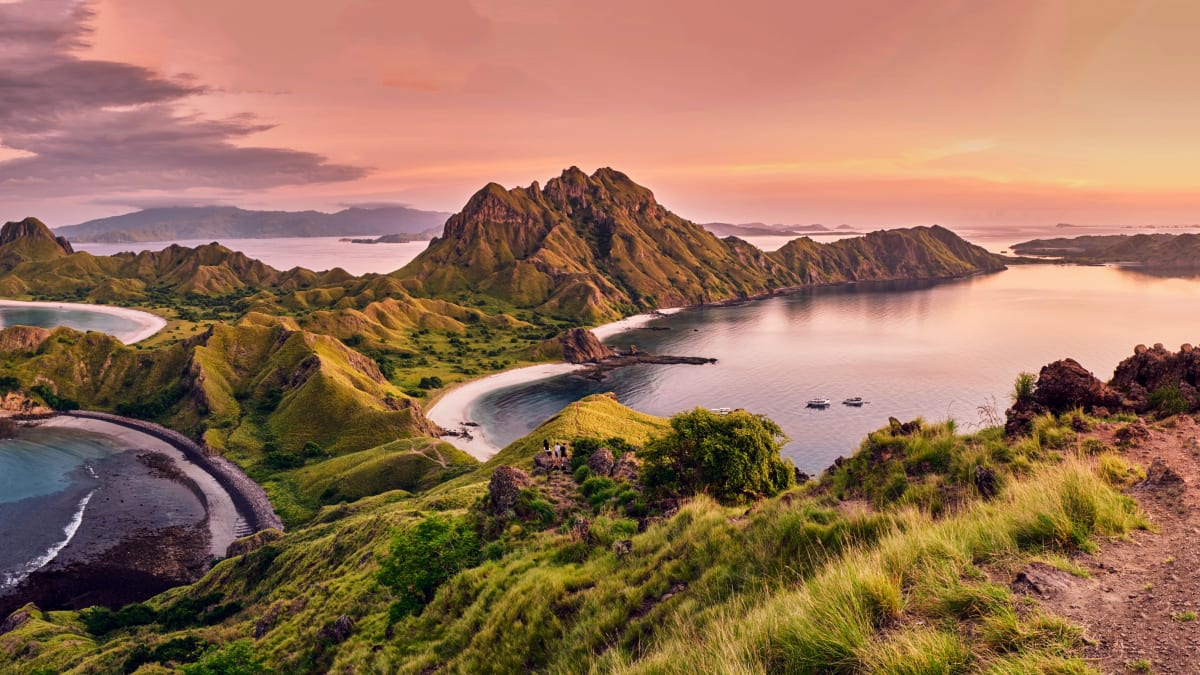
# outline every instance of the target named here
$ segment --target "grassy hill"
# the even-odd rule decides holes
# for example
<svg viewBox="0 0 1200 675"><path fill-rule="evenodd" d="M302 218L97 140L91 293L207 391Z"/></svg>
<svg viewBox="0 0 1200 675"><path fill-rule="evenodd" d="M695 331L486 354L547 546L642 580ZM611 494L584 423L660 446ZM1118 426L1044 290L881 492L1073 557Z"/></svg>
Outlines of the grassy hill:
<svg viewBox="0 0 1200 675"><path fill-rule="evenodd" d="M227 655L242 650L279 672L846 672L1088 672L1082 630L1026 597L1015 595L1003 581L1034 559L1073 570L1068 558L1148 524L1106 468L1122 461L1118 455L1091 456L1072 429L1101 422L1073 416L1040 419L1034 435L1007 442L999 429L962 437L949 425L927 425L911 433L886 428L869 436L859 453L823 478L748 507L725 507L701 495L663 511L633 517L619 499L584 500L586 487L561 476L535 478L530 494L569 502L550 519L521 515L496 530L482 505L490 469L485 467L425 492L395 491L323 508L311 523L278 537L260 537L256 549L221 562L201 581L149 600L149 611L127 612L127 626L98 634L88 629L89 612L42 612L33 607L0 638L0 669L55 672L115 672L143 663L141 673L166 672L201 658L204 649ZM389 613L398 592L376 581L395 532L432 516L478 523L486 533L480 561L445 581L422 612L397 619ZM592 397L505 449L508 461L524 463L543 437L570 434L578 418L583 431L639 444L665 421L636 414L607 397ZM976 465L996 472L996 489L983 492L972 482ZM951 507L932 508L934 494L955 496ZM404 446L378 452L430 452L430 447ZM339 468L349 473L360 464L349 455ZM591 531L581 540L576 525L586 518ZM897 470L912 479L896 485L889 477Z"/></svg>

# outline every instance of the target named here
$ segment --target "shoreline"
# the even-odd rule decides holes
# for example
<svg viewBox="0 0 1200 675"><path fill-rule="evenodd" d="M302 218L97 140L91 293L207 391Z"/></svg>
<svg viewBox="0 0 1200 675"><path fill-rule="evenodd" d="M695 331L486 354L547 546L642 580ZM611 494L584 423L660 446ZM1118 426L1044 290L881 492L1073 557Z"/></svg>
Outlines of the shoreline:
<svg viewBox="0 0 1200 675"><path fill-rule="evenodd" d="M0 299L0 307L25 307L87 311L122 318L136 323L136 329L112 335L126 345L131 345L144 340L156 334L166 327L168 322L160 316L141 310L111 305L44 301L24 301L8 299Z"/></svg>
<svg viewBox="0 0 1200 675"><path fill-rule="evenodd" d="M469 430L471 437L445 436L440 439L482 461L486 461L503 450L488 439L482 427L467 425L472 421L468 414L476 401L488 394L498 390L588 369L590 364L573 364L562 362L553 362L520 367L454 385L445 391L425 412L426 418L448 431ZM589 329L601 341L624 332L636 329L659 317L683 311L685 307L673 307L635 315Z"/></svg>
<svg viewBox="0 0 1200 675"><path fill-rule="evenodd" d="M125 452L159 452L171 457L177 466L200 490L204 498L205 514L205 525L210 535L209 549L212 555L219 558L224 556L228 545L236 540L239 523L245 522L238 510L230 493L204 468L198 465L172 444L143 432L103 420L57 415L40 423L44 427L78 430L103 435L117 440Z"/></svg>

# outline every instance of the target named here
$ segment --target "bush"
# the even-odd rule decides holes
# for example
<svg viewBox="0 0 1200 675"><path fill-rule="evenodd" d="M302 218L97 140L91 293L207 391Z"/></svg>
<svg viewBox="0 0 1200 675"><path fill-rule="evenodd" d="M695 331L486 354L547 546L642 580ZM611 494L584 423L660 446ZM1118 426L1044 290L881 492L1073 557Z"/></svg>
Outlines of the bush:
<svg viewBox="0 0 1200 675"><path fill-rule="evenodd" d="M383 560L378 577L379 582L401 595L391 608L392 620L420 612L431 599L439 586L461 570L475 566L480 561L481 553L478 537L468 521L432 515L414 526L397 533L392 543L390 555Z"/></svg>
<svg viewBox="0 0 1200 675"><path fill-rule="evenodd" d="M441 388L445 385L439 376L430 376L428 377L423 377L417 385L419 389L436 389Z"/></svg>
<svg viewBox="0 0 1200 675"><path fill-rule="evenodd" d="M1017 377L1014 386L1014 390L1011 396L1014 403L1032 400L1036 387L1036 375L1029 372L1021 372Z"/></svg>
<svg viewBox="0 0 1200 675"><path fill-rule="evenodd" d="M786 438L777 424L764 416L737 411L725 416L700 408L671 417L669 432L664 436L652 438L638 454L644 461L642 480L650 488L680 494L707 493L724 503L740 503L763 496L772 496L794 484L794 469L791 462L780 457L780 450Z"/></svg>
<svg viewBox="0 0 1200 675"><path fill-rule="evenodd" d="M252 645L249 640L240 640L219 648L215 648L205 653L196 664L182 666L182 670L185 675L269 675L273 672L255 653Z"/></svg>
<svg viewBox="0 0 1200 675"><path fill-rule="evenodd" d="M1180 414L1186 412L1189 407L1189 403L1182 393L1178 383L1172 383L1160 386L1151 393L1148 400L1152 408L1164 415Z"/></svg>

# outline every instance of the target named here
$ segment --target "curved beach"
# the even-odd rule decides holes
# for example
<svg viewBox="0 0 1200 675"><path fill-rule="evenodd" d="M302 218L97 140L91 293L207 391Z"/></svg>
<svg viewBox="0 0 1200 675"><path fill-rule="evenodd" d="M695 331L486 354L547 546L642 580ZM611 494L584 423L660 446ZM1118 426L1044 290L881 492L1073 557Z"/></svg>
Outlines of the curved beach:
<svg viewBox="0 0 1200 675"><path fill-rule="evenodd" d="M583 365L564 363L549 363L518 368L462 383L451 388L426 411L426 416L438 426L453 432L467 431L470 437L458 436L443 439L481 461L485 461L502 450L490 440L482 427L470 426L471 420L469 414L476 401L486 395L498 390L554 377L582 369ZM590 329L599 339L604 340L621 333L641 327L657 317L681 311L682 308L671 308L635 315Z"/></svg>
<svg viewBox="0 0 1200 675"><path fill-rule="evenodd" d="M146 339L157 333L167 325L167 321L161 317L151 313L130 308L107 305L62 302L22 301L7 299L0 299L0 307L59 309L98 313L120 318L135 324L130 330L116 331L111 334L125 344L130 345Z"/></svg>

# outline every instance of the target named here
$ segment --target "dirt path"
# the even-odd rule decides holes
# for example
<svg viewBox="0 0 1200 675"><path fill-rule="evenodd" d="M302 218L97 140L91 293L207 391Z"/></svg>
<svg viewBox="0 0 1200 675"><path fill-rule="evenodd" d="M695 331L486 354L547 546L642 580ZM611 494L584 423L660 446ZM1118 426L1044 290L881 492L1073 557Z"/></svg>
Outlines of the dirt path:
<svg viewBox="0 0 1200 675"><path fill-rule="evenodd" d="M1200 427L1192 417L1185 416L1150 426L1148 435L1122 451L1126 459L1148 469L1156 458L1183 480L1182 484L1169 478L1157 486L1140 485L1128 490L1158 527L1160 532L1134 532L1131 541L1106 542L1097 556L1083 556L1076 561L1088 569L1092 579L1083 579L1043 567L1040 571L1044 588L1031 590L1047 608L1083 626L1090 641L1085 655L1104 673L1200 673L1200 564ZM1114 432L1124 425L1108 425L1087 434L1115 447Z"/></svg>

